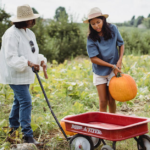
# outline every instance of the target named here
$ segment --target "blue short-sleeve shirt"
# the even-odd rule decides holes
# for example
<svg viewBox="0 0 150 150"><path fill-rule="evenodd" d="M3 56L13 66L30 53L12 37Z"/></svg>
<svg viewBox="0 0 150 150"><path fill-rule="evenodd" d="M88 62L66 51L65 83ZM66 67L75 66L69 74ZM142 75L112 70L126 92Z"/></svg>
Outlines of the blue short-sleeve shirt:
<svg viewBox="0 0 150 150"><path fill-rule="evenodd" d="M93 41L92 39L88 38L87 41L87 51L90 58L94 57L96 56L104 61L105 61L112 64L117 64L117 62L119 58L117 46L120 46L124 44L123 40L116 26L111 24L110 23L110 28L114 34L113 34L112 38L106 41L105 41L103 37L99 37L101 38L101 42L97 41ZM112 68L104 66L102 66L92 63L92 68L94 73L101 76L105 76L110 74L112 70Z"/></svg>

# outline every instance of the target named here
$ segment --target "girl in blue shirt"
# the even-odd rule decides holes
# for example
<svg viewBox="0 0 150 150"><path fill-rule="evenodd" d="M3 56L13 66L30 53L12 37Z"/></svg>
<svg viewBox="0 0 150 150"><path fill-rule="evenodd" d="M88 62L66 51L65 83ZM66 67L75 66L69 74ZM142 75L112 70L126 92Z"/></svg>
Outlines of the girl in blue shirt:
<svg viewBox="0 0 150 150"><path fill-rule="evenodd" d="M106 112L107 110L107 104L109 107L109 112L114 113L116 112L116 105L115 101L110 94L108 88L110 79L114 76L116 76L119 71L121 74L122 61L124 50L124 43L122 38L116 26L111 24L107 23L106 18L109 16L106 14L102 14L101 10L96 7L91 9L88 15L88 19L83 22L85 23L89 23L89 35L87 41L87 51L89 56L92 63L93 75L93 82L97 89L99 97L99 103L100 111L102 112ZM117 45L119 48L119 54L118 52Z"/></svg>

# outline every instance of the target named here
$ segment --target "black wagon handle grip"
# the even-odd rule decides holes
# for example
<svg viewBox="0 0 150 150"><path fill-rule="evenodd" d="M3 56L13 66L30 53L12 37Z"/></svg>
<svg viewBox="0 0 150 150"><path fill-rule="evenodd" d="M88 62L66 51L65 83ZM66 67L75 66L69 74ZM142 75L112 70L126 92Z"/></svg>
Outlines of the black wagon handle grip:
<svg viewBox="0 0 150 150"><path fill-rule="evenodd" d="M40 71L35 70L34 66L33 68L32 66L32 70L34 73L38 73Z"/></svg>

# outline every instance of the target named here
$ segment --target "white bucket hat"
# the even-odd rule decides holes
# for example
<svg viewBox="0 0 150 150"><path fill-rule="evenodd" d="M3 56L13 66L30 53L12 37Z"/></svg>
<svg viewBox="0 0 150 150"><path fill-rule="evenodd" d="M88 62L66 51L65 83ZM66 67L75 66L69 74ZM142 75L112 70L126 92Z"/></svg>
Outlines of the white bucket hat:
<svg viewBox="0 0 150 150"><path fill-rule="evenodd" d="M35 19L37 18L41 15L37 14L34 14L32 9L29 5L25 4L27 5L18 6L17 9L17 16L11 19L12 22L19 22Z"/></svg>
<svg viewBox="0 0 150 150"><path fill-rule="evenodd" d="M103 17L108 18L109 15L107 14L102 14L101 10L97 7L95 7L91 9L88 14L88 19L82 22L85 23L89 23L89 20L100 16L105 16Z"/></svg>

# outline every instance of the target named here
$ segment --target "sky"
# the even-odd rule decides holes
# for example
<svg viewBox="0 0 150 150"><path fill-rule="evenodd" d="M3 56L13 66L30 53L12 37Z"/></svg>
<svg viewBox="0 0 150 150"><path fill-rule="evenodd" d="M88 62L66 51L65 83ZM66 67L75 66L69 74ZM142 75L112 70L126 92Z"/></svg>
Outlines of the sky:
<svg viewBox="0 0 150 150"><path fill-rule="evenodd" d="M33 7L45 18L49 18L53 19L53 18L55 14L55 10L60 6L65 7L67 13L73 15L74 21L78 22L82 22L83 18L87 17L89 10L94 7L99 7L101 10L103 14L107 14L109 15L108 22L114 23L127 21L131 20L132 16L135 15L135 17L141 16L147 17L150 12L150 0L0 0L1 8L5 8L6 12L11 14L12 15L16 15L17 6L23 5L24 4L28 4L32 7Z"/></svg>

